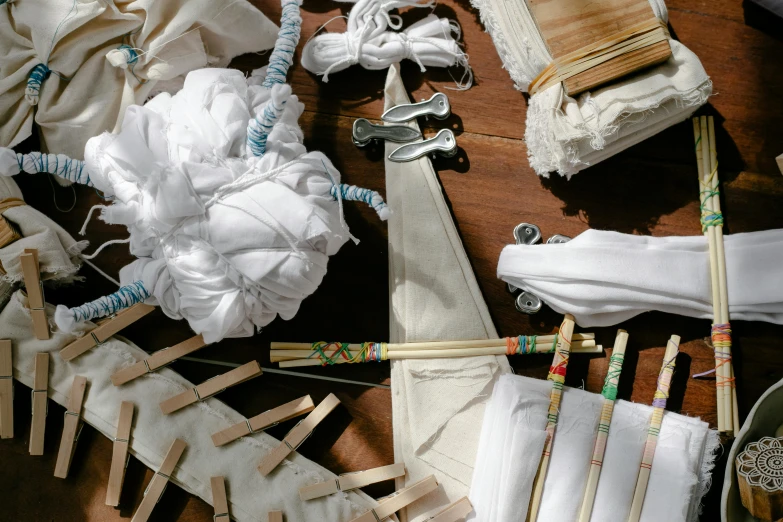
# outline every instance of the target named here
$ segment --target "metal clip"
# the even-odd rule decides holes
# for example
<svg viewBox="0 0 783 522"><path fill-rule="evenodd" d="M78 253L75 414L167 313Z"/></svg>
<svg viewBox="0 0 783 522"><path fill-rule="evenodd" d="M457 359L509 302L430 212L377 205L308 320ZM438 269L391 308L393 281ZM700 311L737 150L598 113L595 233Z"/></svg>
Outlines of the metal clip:
<svg viewBox="0 0 783 522"><path fill-rule="evenodd" d="M546 244L560 244L569 242L572 238L571 237L559 234L557 234L547 239Z"/></svg>
<svg viewBox="0 0 783 522"><path fill-rule="evenodd" d="M93 339L96 347L99 347L104 344L105 341L102 341L98 339L94 332L95 331L91 331L89 332Z"/></svg>
<svg viewBox="0 0 783 522"><path fill-rule="evenodd" d="M403 125L377 125L364 118L360 118L354 121L352 135L353 143L359 147L363 147L369 144L373 140L384 140L401 143L413 141L422 137L421 133L417 129Z"/></svg>
<svg viewBox="0 0 783 522"><path fill-rule="evenodd" d="M157 471L155 474L164 477L167 481L159 497L156 501L156 505L160 501L167 488L168 484L170 480L170 476ZM143 495L145 498L153 482L151 479L144 491ZM153 478L154 479L154 475Z"/></svg>
<svg viewBox="0 0 783 522"><path fill-rule="evenodd" d="M445 157L452 157L456 155L458 150L455 136L450 129L442 129L435 137L416 143L407 144L400 147L395 150L389 155L388 159L395 162L405 162L417 159L428 154L439 154Z"/></svg>
<svg viewBox="0 0 783 522"><path fill-rule="evenodd" d="M542 304L540 298L529 292L523 291L517 296L515 303L515 307L520 312L528 314L534 314L541 310Z"/></svg>
<svg viewBox="0 0 783 522"><path fill-rule="evenodd" d="M246 419L246 423L249 431L247 435L253 434L259 432L265 431L279 425L279 422L275 422L270 425L258 430L254 430L251 425L249 419Z"/></svg>
<svg viewBox="0 0 783 522"><path fill-rule="evenodd" d="M290 451L295 451L306 441L310 438L315 430L314 429L307 434L295 447L292 447L290 443L287 441L287 437L294 429L300 425L302 421L299 421L286 435L283 440L283 443L288 447Z"/></svg>
<svg viewBox="0 0 783 522"><path fill-rule="evenodd" d="M381 118L384 122L393 123L401 123L413 120L422 116L432 116L439 120L447 119L450 115L450 104L447 96L442 93L436 93L428 100L417 103L398 105L389 109L382 114Z"/></svg>
<svg viewBox="0 0 783 522"><path fill-rule="evenodd" d="M521 223L514 228L513 233L515 239L515 243L519 245L520 244L532 245L538 243L541 239L541 233L539 227L533 224L527 223ZM507 283L508 292L514 293L520 289L511 284Z"/></svg>

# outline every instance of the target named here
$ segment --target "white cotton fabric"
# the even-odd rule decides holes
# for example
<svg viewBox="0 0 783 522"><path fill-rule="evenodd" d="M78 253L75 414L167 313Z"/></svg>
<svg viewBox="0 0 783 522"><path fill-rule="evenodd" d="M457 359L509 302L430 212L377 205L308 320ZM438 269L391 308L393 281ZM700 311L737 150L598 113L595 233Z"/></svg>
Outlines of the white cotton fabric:
<svg viewBox="0 0 783 522"><path fill-rule="evenodd" d="M402 164L386 161L386 198L392 211L389 223L390 342L462 339L486 339L498 337L429 159L424 158ZM472 358L392 361L392 401L395 462L404 462L408 473L405 479L398 479L398 487L411 484L434 473L442 487L408 507L403 514L403 519L420 522L468 493L478 444L479 426L494 383L500 375L511 372L506 357L484 356ZM389 69L385 90L385 109L409 101L397 65ZM387 156L393 146L387 143ZM415 121L408 124L418 128Z"/></svg>
<svg viewBox="0 0 783 522"><path fill-rule="evenodd" d="M527 113L525 137L531 167L542 177L556 171L568 177L617 153L689 117L697 108L705 103L712 91L712 85L698 58L680 42L669 40L673 54L668 61L572 98L566 95L560 83L530 97ZM471 0L472 4L481 11L481 18L517 88L526 92L530 83L553 59L537 28L535 20L524 1L488 0ZM668 19L667 8L662 0L650 0L652 13L665 23Z"/></svg>
<svg viewBox="0 0 783 522"><path fill-rule="evenodd" d="M117 134L106 133L90 140L85 148L86 168L95 187L114 199L111 205L102 209L101 219L109 223L126 225L130 233L130 251L137 259L119 272L123 286L139 279L168 317L187 320L194 331L202 334L208 343L227 337L249 336L278 316L288 320L295 315L303 299L315 291L326 272L327 260L351 237L342 217L342 202L330 192L340 181L340 174L322 152L307 152L298 120L304 109L287 84L277 84L270 89L262 87L265 69L247 79L239 70L205 69L188 73L183 89L173 96L164 92L143 106L129 106L121 129ZM246 148L248 122L271 104L285 109L269 135L264 156L253 156Z"/></svg>
<svg viewBox="0 0 783 522"><path fill-rule="evenodd" d="M2 269L2 281L12 283L20 283L23 279L20 256L27 248L35 248L38 252L39 267L42 281L54 284L65 284L73 281L81 265L80 253L89 245L86 241L77 242L61 227L49 218L34 208L26 205L7 208L2 213L3 217L18 230L22 237L0 249L0 265ZM22 193L12 178L0 176L0 201L10 198L23 199Z"/></svg>
<svg viewBox="0 0 783 522"><path fill-rule="evenodd" d="M400 27L401 21L395 24L388 12L393 9L409 6L418 7L432 7L432 2L422 3L416 0L358 0L349 13L346 33L322 33L309 40L303 49L301 61L303 67L312 73L323 76L323 81L327 82L329 73L341 71L356 63L369 70L380 70L406 59L416 62L424 72L426 66L447 67L460 64L467 68L467 57L461 49L457 41L460 35L460 29L455 23L431 14L401 31L397 31Z"/></svg>
<svg viewBox="0 0 783 522"><path fill-rule="evenodd" d="M72 361L64 362L57 352L77 337L54 329L50 341L35 340L24 294L16 292L0 314L0 337L12 340L14 378L31 389L33 385L35 354L42 352L50 353L48 398L66 406L74 376L86 376L88 384L81 418L108 438L115 437L120 404L128 400L136 405L130 441L130 453L153 471L158 469L172 441L176 438L184 439L188 446L171 476L171 482L212 504L210 476L226 477L230 513L233 520L241 522L266 522L268 511L283 510L287 522L349 521L377 504L361 492L339 493L303 503L297 494L300 487L336 478L332 473L294 452L271 474L265 477L258 472L257 467L264 455L280 443L264 431L243 438L223 447L214 447L210 435L246 418L216 399L210 398L170 415L163 415L158 405L163 398L171 397L195 386L170 369L164 368L118 387L111 384L110 375L147 357L147 353L126 341L112 338ZM54 307L47 306L51 324ZM86 458L77 448L76 459Z"/></svg>
<svg viewBox="0 0 783 522"><path fill-rule="evenodd" d="M225 67L236 55L269 49L274 45L278 28L247 0L220 2L205 0L119 0L106 2L98 0L20 0L0 5L0 115L0 146L13 147L32 135L34 122L38 126L42 149L81 159L88 139L103 132L117 129L128 106L143 103L152 93L170 89L189 71L209 66ZM31 105L25 95L28 77L32 69L43 62L54 72L42 84L37 105ZM117 50L123 43L132 47L137 55L137 63L130 65L118 59Z"/></svg>
<svg viewBox="0 0 783 522"><path fill-rule="evenodd" d="M486 411L470 497L475 512L467 520L479 522L505 522L518 519L520 513L526 513L544 445L551 382L510 375L499 378ZM641 522L695 522L698 518L700 501L709 488L711 472L719 440L716 432L709 430L708 424L698 419L667 412L664 416L641 517ZM578 517L590 464L603 399L601 395L565 387L538 518L538 522L575 522ZM595 522L627 522L647 433L652 407L618 400L615 407L591 520Z"/></svg>
<svg viewBox="0 0 783 522"><path fill-rule="evenodd" d="M567 243L555 245L508 245L501 252L497 272L500 279L536 295L557 312L573 314L582 327L615 325L644 312L653 310L706 319L713 317L708 241L704 236L664 237L637 236L606 231L588 230ZM783 269L779 261L783 255L783 229L726 235L724 240L730 315L732 319L758 321L783 324Z"/></svg>

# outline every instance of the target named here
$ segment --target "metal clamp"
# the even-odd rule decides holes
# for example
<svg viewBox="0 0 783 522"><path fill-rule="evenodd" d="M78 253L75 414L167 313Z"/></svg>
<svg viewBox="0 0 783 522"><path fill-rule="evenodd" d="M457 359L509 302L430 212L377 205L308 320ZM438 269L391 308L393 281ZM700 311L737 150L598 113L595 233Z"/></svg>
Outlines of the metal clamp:
<svg viewBox="0 0 783 522"><path fill-rule="evenodd" d="M449 99L444 93L435 93L430 99L416 103L398 105L389 109L382 114L381 118L384 122L393 123L401 123L413 120L422 116L432 116L440 121L447 118L451 115Z"/></svg>
<svg viewBox="0 0 783 522"><path fill-rule="evenodd" d="M253 429L250 423L250 419L246 419L246 424L248 428L248 435L256 433L265 431L279 425L279 422L275 422L263 428L256 430Z"/></svg>
<svg viewBox="0 0 783 522"><path fill-rule="evenodd" d="M213 521L217 521L217 518L221 517L225 517L229 519L230 521L230 516L228 512L224 512L226 513L221 513L213 515Z"/></svg>
<svg viewBox="0 0 783 522"><path fill-rule="evenodd" d="M433 155L438 154L447 157L454 157L457 153L458 149L454 133L449 129L442 129L432 138L416 143L407 144L400 147L395 150L389 155L388 159L395 162L405 162L414 160L429 154Z"/></svg>
<svg viewBox="0 0 783 522"><path fill-rule="evenodd" d="M33 389L32 391L31 389L31 402L34 403L35 395L35 393L43 393L47 394L47 398L48 398L48 390L37 390ZM49 404L47 399L45 405L45 416L48 416L48 408ZM35 412L34 411L34 404L32 404L31 407L31 413ZM12 392L12 397L13 395L13 390Z"/></svg>
<svg viewBox="0 0 783 522"><path fill-rule="evenodd" d="M305 442L311 437L315 430L315 428L311 431L294 447L290 444L287 440L288 435L301 424L302 421L299 421L286 435L283 439L283 443L288 447L291 452L295 451Z"/></svg>
<svg viewBox="0 0 783 522"><path fill-rule="evenodd" d="M359 147L364 147L374 140L383 140L401 143L413 141L422 137L420 131L412 127L401 125L377 125L364 118L359 118L353 122L352 137L353 143Z"/></svg>
<svg viewBox="0 0 783 522"><path fill-rule="evenodd" d="M370 510L376 520L376 522L381 522L382 520L378 515L374 508Z"/></svg>
<svg viewBox="0 0 783 522"><path fill-rule="evenodd" d="M160 495L156 501L156 505L159 502L166 490L171 477L168 475L164 474L158 471L154 474L164 477L167 481ZM145 489L143 496L146 497L155 477L150 481Z"/></svg>
<svg viewBox="0 0 783 522"><path fill-rule="evenodd" d="M93 339L96 347L99 347L104 344L105 341L103 341L99 340L97 336L95 335L94 331L90 331L89 333Z"/></svg>

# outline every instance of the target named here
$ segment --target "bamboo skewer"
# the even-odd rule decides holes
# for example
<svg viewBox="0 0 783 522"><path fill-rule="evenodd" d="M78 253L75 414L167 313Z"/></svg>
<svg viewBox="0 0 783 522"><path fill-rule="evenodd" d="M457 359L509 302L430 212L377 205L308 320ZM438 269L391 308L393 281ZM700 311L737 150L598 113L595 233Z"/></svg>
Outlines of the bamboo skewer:
<svg viewBox="0 0 783 522"><path fill-rule="evenodd" d="M719 197L719 184L717 172L717 157L715 141L714 118L701 117L693 119L694 135L700 184L701 222L709 243L711 284L713 308L712 340L715 353L716 394L717 401L718 431L731 437L739 425L733 367L731 360L731 345L727 283L721 212Z"/></svg>
<svg viewBox="0 0 783 522"><path fill-rule="evenodd" d="M280 367L290 367L313 366L384 360L464 357L488 355L505 355L537 353L554 353L556 334L545 336L522 336L502 339L411 343L364 343L360 344L338 343L272 343L271 362L280 362ZM593 333L574 334L575 339L572 345L572 353L602 353L602 345L596 345Z"/></svg>
<svg viewBox="0 0 783 522"><path fill-rule="evenodd" d="M535 480L527 520L531 522L536 522L542 498L545 481L559 414L560 405L570 351L574 322L574 316L566 314L560 328L555 353L548 377L552 384L546 429L547 434L543 453Z"/></svg>
<svg viewBox="0 0 783 522"><path fill-rule="evenodd" d="M639 522L649 481L653 460L668 397L673 373L679 348L680 337L674 334L668 342L658 379L657 386L653 402L653 409L639 472L629 515L628 522Z"/></svg>
<svg viewBox="0 0 783 522"><path fill-rule="evenodd" d="M590 520L605 453L614 406L628 338L628 333L624 330L618 330L604 386L602 392L604 399L591 464L579 517L578 522L589 522Z"/></svg>

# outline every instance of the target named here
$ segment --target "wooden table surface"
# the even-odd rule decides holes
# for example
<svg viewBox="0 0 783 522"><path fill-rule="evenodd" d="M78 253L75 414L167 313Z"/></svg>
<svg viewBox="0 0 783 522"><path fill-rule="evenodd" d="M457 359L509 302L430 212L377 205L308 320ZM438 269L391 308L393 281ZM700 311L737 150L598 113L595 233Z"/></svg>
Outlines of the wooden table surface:
<svg viewBox="0 0 783 522"><path fill-rule="evenodd" d="M450 98L454 115L445 122L431 122L427 135L448 124L458 133L459 156L434 162L489 309L501 336L550 333L561 317L546 308L533 317L516 312L510 295L495 273L498 256L518 222L537 223L545 237L557 233L574 236L589 228L659 236L700 234L697 179L690 122L678 125L568 180L558 177L539 179L528 165L523 137L527 101L514 87L469 0L443 0L434 13L460 21L476 84L468 92L446 91L454 84L448 71L432 69L422 74L411 61L403 65L404 84L417 100L443 90ZM670 0L669 9L672 33L699 56L714 83L714 95L702 112L716 115L726 231L732 233L783 227L783 179L773 160L783 149L783 69L779 66L783 48L783 32L772 18L734 0ZM347 244L330 260L328 273L316 294L306 300L294 320L277 320L253 338L226 340L199 352L202 358L241 363L254 359L269 368L269 341L388 340L387 228L362 204L346 205L346 220L361 244ZM112 443L89 427L83 431L68 480L54 479L52 473L64 409L51 404L44 457L28 457L29 395L18 386L15 402L17 438L0 442L0 520L111 521L129 519L153 473L131 458L120 509L104 506ZM332 391L344 404L320 426L317 432L299 451L337 474L393 463L391 398L389 389L269 374L221 393L220 398L247 417L309 392L317 403ZM380 118L386 71L367 71L357 67L333 75L326 85L296 64L289 74L293 89L307 107L301 121L309 149L326 152L349 183L384 191L382 148L358 149L350 141L350 127L355 117ZM619 395L624 399L650 403L666 339L674 332L683 337L669 409L716 423L714 379L694 380L688 376L714 366L708 345L709 321L648 312L620 326L631 334ZM740 418L744 418L761 393L783 377L782 328L767 323L733 322ZM49 215L76 236L90 206L101 201L94 191L76 187L74 209L65 213L54 210L53 190L45 176L18 176L26 201ZM129 338L151 352L192 336L184 322L171 321L157 311L124 332ZM171 486L154 512L152 520L210 522L212 507ZM609 355L572 358L566 384L600 392ZM76 305L115 289L88 267L83 268L86 281L72 288L47 293L48 302ZM389 363L308 369L301 372L389 385ZM347 14L351 4L307 1L303 7L302 43L328 19ZM179 361L173 368L195 383L227 370L223 366ZM717 521L725 457L715 469L713 487L706 498L703 521ZM511 360L517 373L545 378L550 356L525 356ZM112 274L132 259L123 246L113 246L98 257L95 264ZM126 230L93 219L86 235L95 247L108 239L126 237ZM265 64L268 55L249 55L237 59L233 65L247 71ZM277 0L256 0L256 4L276 22L280 12ZM617 327L592 329L604 346L611 346ZM74 198L71 189L56 188L57 203L66 209ZM428 14L428 8L403 12L406 25ZM369 494L379 496L391 492L390 483L365 488ZM283 437L295 420L269 430L273 436ZM328 25L330 31L343 30L345 21L337 18Z"/></svg>

